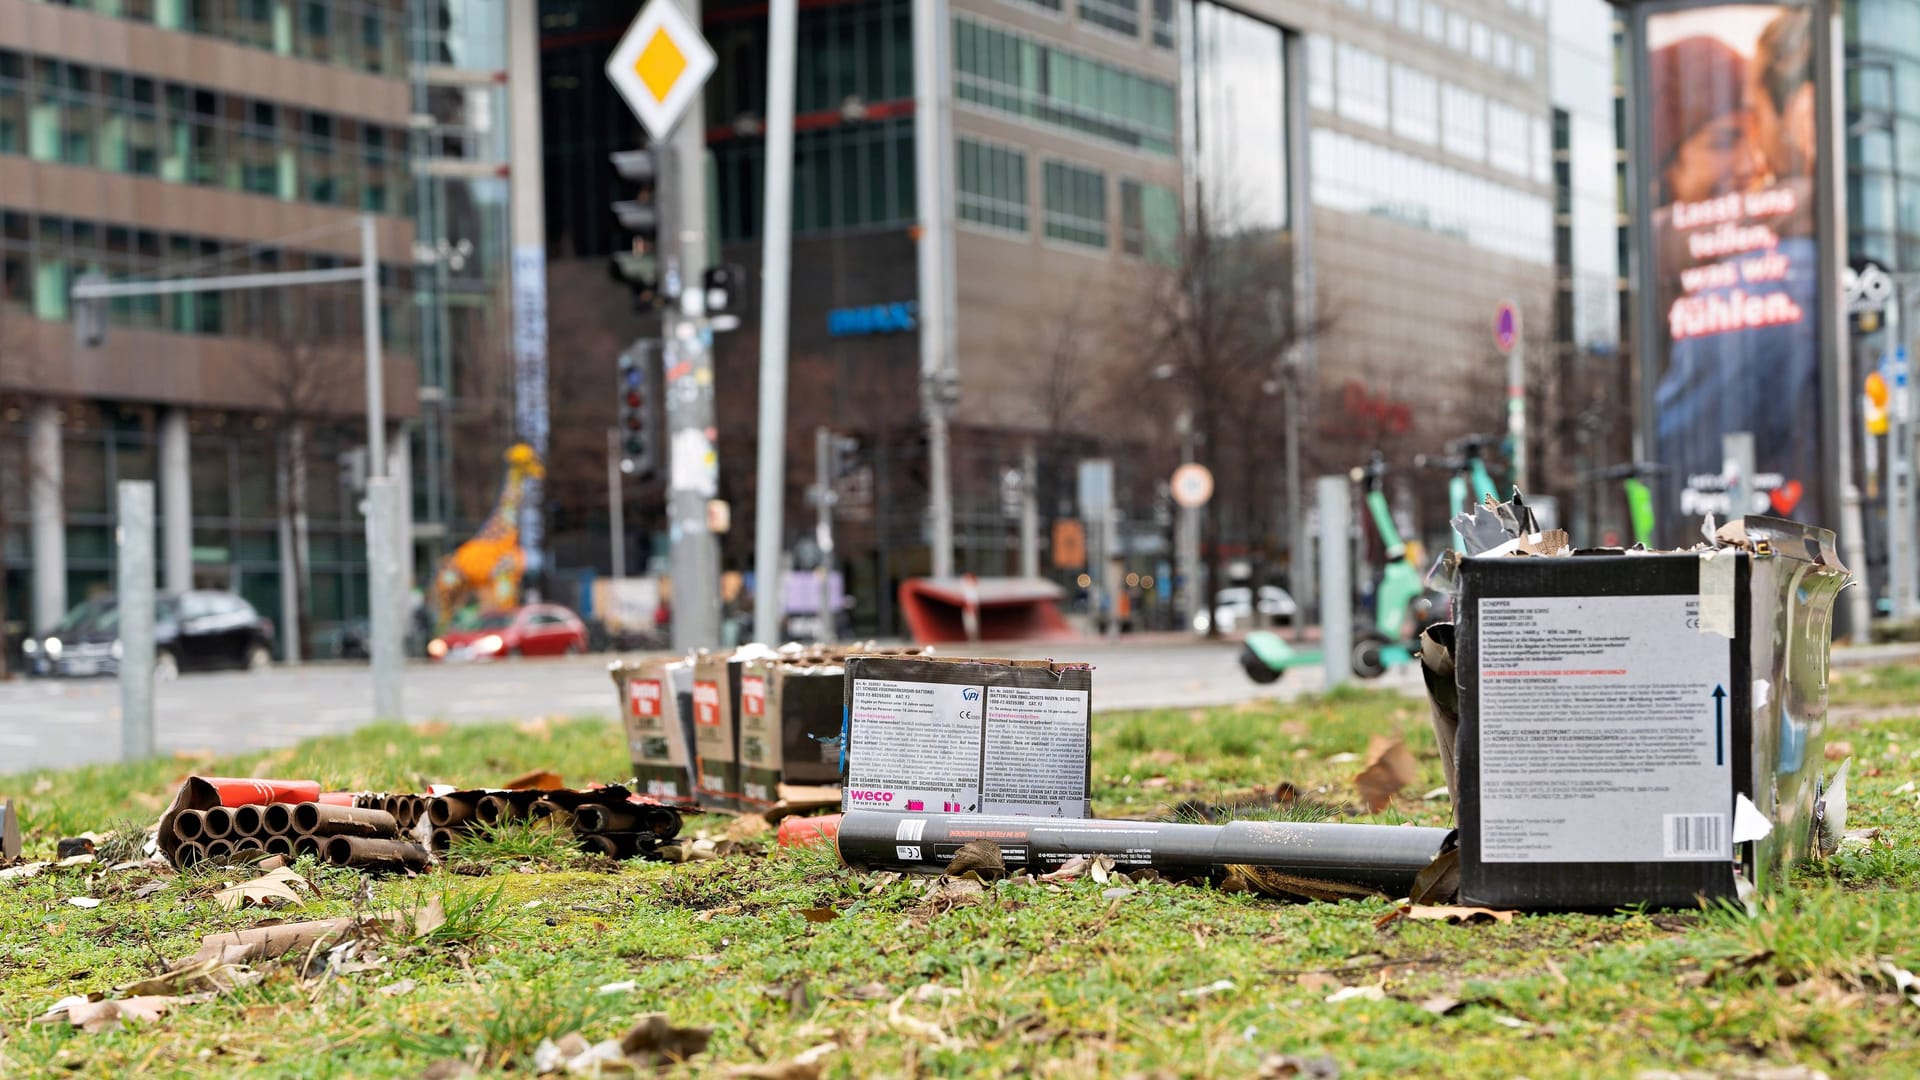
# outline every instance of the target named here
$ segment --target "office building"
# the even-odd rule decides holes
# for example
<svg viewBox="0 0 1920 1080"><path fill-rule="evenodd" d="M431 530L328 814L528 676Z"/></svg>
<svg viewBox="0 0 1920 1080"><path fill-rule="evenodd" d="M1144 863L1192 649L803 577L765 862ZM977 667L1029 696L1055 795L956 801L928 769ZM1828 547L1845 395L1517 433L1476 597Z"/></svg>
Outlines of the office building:
<svg viewBox="0 0 1920 1080"><path fill-rule="evenodd" d="M1029 445L1039 454L1042 523L1076 517L1074 465L1084 455L1118 461L1121 550L1144 579L1167 577L1169 518L1164 472L1179 460L1172 379L1156 381L1150 310L1193 259L1182 240L1199 204L1239 251L1263 252L1257 289L1277 340L1311 337L1294 355L1304 378L1304 473L1344 472L1378 448L1400 467L1463 433L1504 429L1506 376L1491 331L1502 298L1520 305L1537 373L1549 374L1554 308L1553 137L1545 0L1270 0L1229 7L1186 0L955 0L951 17L957 399L952 467L958 569L992 575L1017 568L1018 462ZM857 436L863 446L840 485L841 552L865 626L890 632L893 584L929 567L916 301L912 6L907 0L810 4L800 13L788 511L790 537L810 532L811 440L817 424ZM542 4L548 208L556 335L573 334L609 383L614 356L647 322L620 310L604 257L623 240L605 206L620 197L604 155L641 139L599 71L631 13L627 5ZM705 5L705 30L721 59L706 98L718 231L726 260L758 265L765 91L765 6L721 1ZM1286 548L1283 356L1235 392L1235 456L1216 467L1222 550L1252 566ZM744 324L717 347L722 488L742 523L752 494L757 338L751 290ZM1421 502L1407 476L1394 486L1406 525L1433 540L1444 538L1444 503ZM601 313L592 331L560 323L564 302ZM752 541L743 529L724 541L730 566L746 567Z"/></svg>

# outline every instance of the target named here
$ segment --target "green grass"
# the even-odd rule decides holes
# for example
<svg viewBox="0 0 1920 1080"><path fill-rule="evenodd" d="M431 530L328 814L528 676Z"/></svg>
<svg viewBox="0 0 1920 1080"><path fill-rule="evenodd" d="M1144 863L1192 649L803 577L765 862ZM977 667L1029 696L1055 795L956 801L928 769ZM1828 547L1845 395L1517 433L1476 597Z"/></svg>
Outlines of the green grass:
<svg viewBox="0 0 1920 1080"><path fill-rule="evenodd" d="M828 852L777 849L682 865L585 861L524 826L462 844L460 872L378 881L300 861L316 895L299 910L223 912L211 894L245 871L210 868L180 874L76 868L0 885L0 1075L200 1075L251 1070L274 1076L413 1077L443 1058L526 1076L538 1042L579 1029L591 1040L618 1036L642 1012L715 1029L701 1068L782 1059L835 1039L824 1075L1251 1076L1269 1054L1331 1055L1347 1076L1610 1077L1655 1067L1729 1073L1764 1063L1803 1063L1839 1076L1920 1074L1920 1011L1884 990L1871 974L1879 957L1920 969L1920 832L1914 794L1895 791L1913 775L1920 715L1892 716L1869 692L1915 676L1882 669L1869 683L1836 682L1835 705L1881 711L1839 735L1853 744L1852 823L1882 825L1882 846L1806 869L1758 911L1531 916L1488 927L1400 921L1376 927L1387 901L1295 905L1190 886L1142 883L1115 900L1099 882L998 886L973 903L928 900L915 885L840 869ZM1424 773L1382 816L1343 819L1445 822L1448 804L1419 797L1442 782L1422 702L1353 692L1300 704L1099 717L1093 770L1100 813L1161 815L1192 799L1250 816L1283 780L1308 801L1287 814L1318 815L1353 801L1351 779L1373 735L1404 735ZM22 801L31 855L48 855L57 836L155 813L172 784L191 771L317 776L329 787L415 787L428 780L488 784L539 766L577 783L624 774L621 738L611 723L583 722L424 729L384 726L266 754L0 777L0 796ZM111 989L192 951L202 935L276 918L412 909L437 898L448 921L424 939L381 943L375 969L302 983L287 962L265 966L266 981L117 1034L91 1035L26 1022L64 994ZM932 984L953 992L908 999L900 1011L949 1035L944 1047L889 1022L893 999ZM1325 1001L1342 986L1379 986L1383 1000ZM1442 1016L1421 1007L1437 995L1462 1003ZM66 903L76 895L105 901L90 911ZM132 894L151 881L168 887L143 899ZM1226 979L1233 988L1184 995Z"/></svg>

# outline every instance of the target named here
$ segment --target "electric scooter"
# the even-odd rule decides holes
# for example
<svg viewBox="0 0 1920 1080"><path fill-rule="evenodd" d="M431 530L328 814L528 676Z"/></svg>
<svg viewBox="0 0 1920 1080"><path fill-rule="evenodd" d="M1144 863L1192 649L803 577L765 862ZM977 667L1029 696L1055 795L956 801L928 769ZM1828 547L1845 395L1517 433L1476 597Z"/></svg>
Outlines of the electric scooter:
<svg viewBox="0 0 1920 1080"><path fill-rule="evenodd" d="M1413 660L1420 624L1427 616L1418 609L1426 591L1421 572L1408 558L1408 550L1393 521L1383 485L1387 469L1384 457L1376 451L1368 465L1351 470L1351 478L1365 490L1364 500L1387 555L1375 596L1374 617L1371 624L1359 629L1351 654L1352 671L1363 679L1379 678L1392 666ZM1323 649L1297 649L1272 631L1257 631L1247 635L1240 656L1242 669L1257 683L1273 684L1290 668L1324 663Z"/></svg>
<svg viewBox="0 0 1920 1080"><path fill-rule="evenodd" d="M1485 461L1484 450L1501 442L1497 437L1481 434L1471 434L1449 443L1446 456L1419 455L1414 459L1417 467L1449 470L1451 474L1449 481L1449 521L1489 498L1499 498ZM1464 538L1456 531L1453 535L1453 547L1458 552L1465 553Z"/></svg>
<svg viewBox="0 0 1920 1080"><path fill-rule="evenodd" d="M1669 471L1667 466L1648 462L1631 462L1594 471L1591 476L1603 482L1619 480L1626 500L1634 543L1652 549L1657 533L1657 527L1654 494L1646 479L1658 478Z"/></svg>

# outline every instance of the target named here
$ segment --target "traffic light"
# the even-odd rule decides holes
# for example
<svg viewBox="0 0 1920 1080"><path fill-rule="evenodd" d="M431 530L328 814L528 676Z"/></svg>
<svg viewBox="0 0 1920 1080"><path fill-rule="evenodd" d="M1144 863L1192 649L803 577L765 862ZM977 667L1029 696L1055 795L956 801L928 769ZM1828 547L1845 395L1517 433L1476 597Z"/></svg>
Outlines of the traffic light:
<svg viewBox="0 0 1920 1080"><path fill-rule="evenodd" d="M635 149L611 154L610 161L618 177L631 188L634 197L614 202L611 208L621 228L631 234L623 250L617 247L612 257L612 276L630 286L637 309L657 308L664 298L662 287L662 261L660 255L661 218L655 197L659 158L653 149Z"/></svg>
<svg viewBox="0 0 1920 1080"><path fill-rule="evenodd" d="M737 265L721 264L707 268L703 276L704 308L708 315L726 314L741 304L741 289L744 282L744 270Z"/></svg>
<svg viewBox="0 0 1920 1080"><path fill-rule="evenodd" d="M857 456L860 449L860 443L857 438L850 436L833 435L830 445L830 479L835 482L844 480L860 466Z"/></svg>
<svg viewBox="0 0 1920 1080"><path fill-rule="evenodd" d="M642 341L620 355L618 363L618 422L622 473L644 479L650 477L659 467L660 418L659 353L658 342Z"/></svg>

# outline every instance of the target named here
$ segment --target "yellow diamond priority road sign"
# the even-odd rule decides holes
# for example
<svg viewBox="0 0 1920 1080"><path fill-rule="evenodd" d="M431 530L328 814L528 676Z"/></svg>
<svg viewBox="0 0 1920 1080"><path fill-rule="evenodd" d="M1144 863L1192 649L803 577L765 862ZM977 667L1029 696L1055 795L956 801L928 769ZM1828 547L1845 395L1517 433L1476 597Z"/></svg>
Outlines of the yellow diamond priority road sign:
<svg viewBox="0 0 1920 1080"><path fill-rule="evenodd" d="M605 68L609 78L654 140L664 140L714 69L716 56L674 0L650 0L616 47Z"/></svg>

